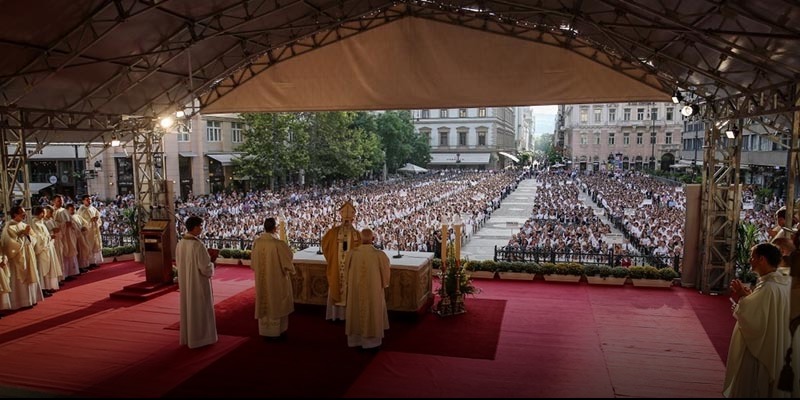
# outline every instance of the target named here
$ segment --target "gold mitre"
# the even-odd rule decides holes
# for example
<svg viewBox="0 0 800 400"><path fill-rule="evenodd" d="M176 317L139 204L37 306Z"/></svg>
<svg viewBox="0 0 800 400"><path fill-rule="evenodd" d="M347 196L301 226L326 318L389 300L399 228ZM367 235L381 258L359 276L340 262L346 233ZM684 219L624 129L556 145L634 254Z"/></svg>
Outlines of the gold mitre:
<svg viewBox="0 0 800 400"><path fill-rule="evenodd" d="M349 201L347 201L340 207L339 212L342 218L342 220L348 220L352 221L355 216L356 210L352 203Z"/></svg>

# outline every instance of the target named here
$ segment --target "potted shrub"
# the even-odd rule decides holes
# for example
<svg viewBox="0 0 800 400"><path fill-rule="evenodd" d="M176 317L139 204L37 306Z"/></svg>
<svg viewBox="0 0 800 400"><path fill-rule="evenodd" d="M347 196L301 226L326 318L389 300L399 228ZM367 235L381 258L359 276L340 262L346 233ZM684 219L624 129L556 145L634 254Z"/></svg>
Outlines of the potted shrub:
<svg viewBox="0 0 800 400"><path fill-rule="evenodd" d="M584 269L583 264L573 263L559 263L554 265L554 273L546 274L543 269L543 275L546 281L573 282L579 282L583 275ZM548 266L547 271L551 270Z"/></svg>
<svg viewBox="0 0 800 400"><path fill-rule="evenodd" d="M501 279L531 280L533 280L535 275L539 269L535 263L521 262L510 262L504 270L498 270L498 273Z"/></svg>
<svg viewBox="0 0 800 400"><path fill-rule="evenodd" d="M237 258L239 250L226 248L219 251L219 256L216 261L216 264L239 264L239 258Z"/></svg>
<svg viewBox="0 0 800 400"><path fill-rule="evenodd" d="M659 271L657 268L650 266L634 266L630 268L630 274L631 280L634 286L649 287L671 287L673 283L671 279L668 281L663 280ZM669 269L674 273L676 271Z"/></svg>
<svg viewBox="0 0 800 400"><path fill-rule="evenodd" d="M606 265L601 266L591 265L584 266L584 272L587 278L587 283L592 284L619 285L624 285L627 279L627 270L623 267L618 267L612 268ZM621 277L614 276L613 270L617 268L623 269L624 273Z"/></svg>
<svg viewBox="0 0 800 400"><path fill-rule="evenodd" d="M142 254L141 250L139 233L141 220L140 222L138 207L129 207L122 210L122 214L123 220L127 223L130 228L131 236L133 237L134 245L134 259L137 263L142 261Z"/></svg>
<svg viewBox="0 0 800 400"><path fill-rule="evenodd" d="M486 260L482 261L467 261L465 264L465 270L469 272L470 277L475 278L485 278L492 279L497 269L497 264L492 260Z"/></svg>

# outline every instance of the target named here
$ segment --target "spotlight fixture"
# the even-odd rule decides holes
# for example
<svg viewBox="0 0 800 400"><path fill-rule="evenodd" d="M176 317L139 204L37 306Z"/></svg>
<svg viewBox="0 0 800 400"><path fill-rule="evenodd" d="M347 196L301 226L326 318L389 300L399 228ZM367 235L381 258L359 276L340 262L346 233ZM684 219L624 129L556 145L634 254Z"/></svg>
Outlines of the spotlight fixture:
<svg viewBox="0 0 800 400"><path fill-rule="evenodd" d="M687 105L681 108L681 114L685 117L689 117L699 112L699 106L693 104L691 105Z"/></svg>
<svg viewBox="0 0 800 400"><path fill-rule="evenodd" d="M675 91L672 97L672 100L674 104L679 104L683 99L683 97L680 91Z"/></svg>
<svg viewBox="0 0 800 400"><path fill-rule="evenodd" d="M176 118L184 118L185 116L185 112L182 110L180 110L175 113Z"/></svg>
<svg viewBox="0 0 800 400"><path fill-rule="evenodd" d="M175 122L173 118L168 116L160 119L159 123L162 128L167 129L173 126L174 122Z"/></svg>
<svg viewBox="0 0 800 400"><path fill-rule="evenodd" d="M738 129L736 125L733 126L733 127L725 131L726 137L730 139L735 139L738 133Z"/></svg>
<svg viewBox="0 0 800 400"><path fill-rule="evenodd" d="M111 146L114 147L118 147L122 144L121 143L117 136L115 134L113 137L112 135Z"/></svg>

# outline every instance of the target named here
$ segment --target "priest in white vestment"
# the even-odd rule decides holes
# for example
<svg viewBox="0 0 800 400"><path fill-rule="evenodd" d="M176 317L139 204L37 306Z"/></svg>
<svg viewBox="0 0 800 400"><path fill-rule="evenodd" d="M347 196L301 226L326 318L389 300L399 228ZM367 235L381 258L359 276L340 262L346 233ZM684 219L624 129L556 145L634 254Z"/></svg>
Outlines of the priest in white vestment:
<svg viewBox="0 0 800 400"><path fill-rule="evenodd" d="M65 280L69 280L80 274L78 263L77 236L80 232L75 229L72 219L67 209L63 207L63 197L57 194L53 199L53 208L54 206L53 218L55 225L52 232L56 233L56 239L61 244L56 247L61 249L62 263L62 274Z"/></svg>
<svg viewBox="0 0 800 400"><path fill-rule="evenodd" d="M59 282L63 277L60 260L56 252L54 242L45 221L45 208L38 206L33 208L34 219L31 225L32 229L32 234L35 238L35 243L34 248L36 255L37 265L40 275L42 288L45 293L51 293L59 289Z"/></svg>
<svg viewBox="0 0 800 400"><path fill-rule="evenodd" d="M99 210L92 205L90 196L83 195L82 200L82 204L77 212L78 216L83 220L83 224L86 229L83 234L89 248L88 265L90 269L95 268L103 263L102 250L102 241L101 232L102 222Z"/></svg>
<svg viewBox="0 0 800 400"><path fill-rule="evenodd" d="M193 216L186 219L185 224L187 231L177 245L176 250L176 263L178 271L180 298L180 345L187 345L192 349L218 342L214 310L214 301L211 280L214 274L214 266L207 248L199 238L203 228L203 219Z"/></svg>
<svg viewBox="0 0 800 400"><path fill-rule="evenodd" d="M0 240L8 261L9 266L11 291L10 296L12 310L31 307L43 299L43 294L40 286L39 275L34 248L35 239L32 235L31 227L23 221L26 217L26 213L21 206L13 206L10 211L12 219L8 221L3 230Z"/></svg>
<svg viewBox="0 0 800 400"><path fill-rule="evenodd" d="M749 398L770 397L789 397L790 393L777 389L778 378L783 366L783 358L790 344L789 317L791 278L776 271L781 260L781 252L777 247L769 243L762 243L752 247L750 261L753 270L759 275L758 283L752 292L738 280L731 281L731 291L739 296L739 301L733 308L733 314L737 321L730 342L723 393L724 397L745 397Z"/></svg>
<svg viewBox="0 0 800 400"><path fill-rule="evenodd" d="M388 256L381 250L376 249L372 244L374 235L371 229L363 229L360 234L362 245L352 250L347 256L346 267L348 285L345 329L348 339L348 347L355 347L359 346L364 349L378 349L381 345L385 330L389 328L388 314L384 289L389 286L390 278L390 262Z"/></svg>
<svg viewBox="0 0 800 400"><path fill-rule="evenodd" d="M267 218L264 224L265 232L255 240L251 254L251 267L256 275L254 283L256 292L255 307L255 317L258 321L259 334L266 339L283 339L288 328L288 317L294 310L293 288L290 276L295 274L295 270L292 260L294 255L287 243L275 237L277 224L275 218Z"/></svg>
<svg viewBox="0 0 800 400"><path fill-rule="evenodd" d="M10 294L12 289L10 283L10 273L9 268L2 245L0 245L0 310L7 310L11 309Z"/></svg>

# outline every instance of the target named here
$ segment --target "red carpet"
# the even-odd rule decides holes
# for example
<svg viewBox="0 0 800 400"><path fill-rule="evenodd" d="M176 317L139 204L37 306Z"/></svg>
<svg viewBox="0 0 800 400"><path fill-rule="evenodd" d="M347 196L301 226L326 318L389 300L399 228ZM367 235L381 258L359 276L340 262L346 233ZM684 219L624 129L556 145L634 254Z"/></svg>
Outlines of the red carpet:
<svg viewBox="0 0 800 400"><path fill-rule="evenodd" d="M144 277L144 266L143 264L130 261L122 261L120 262L113 262L103 264L97 268L86 273L76 276L74 280L64 283L60 290L67 290L104 280L132 272L141 271Z"/></svg>
<svg viewBox="0 0 800 400"><path fill-rule="evenodd" d="M507 300L499 300L466 298L467 313L446 317L439 317L431 313L422 314L418 320L400 319L390 319L390 328L386 333L384 347L391 351L492 360L495 356Z"/></svg>
<svg viewBox="0 0 800 400"><path fill-rule="evenodd" d="M251 336L258 336L258 330L257 321L255 318L255 289L252 287L242 292L231 297L219 303L215 304L215 313L218 335L242 336L244 337ZM176 322L165 329L180 330L180 322Z"/></svg>

